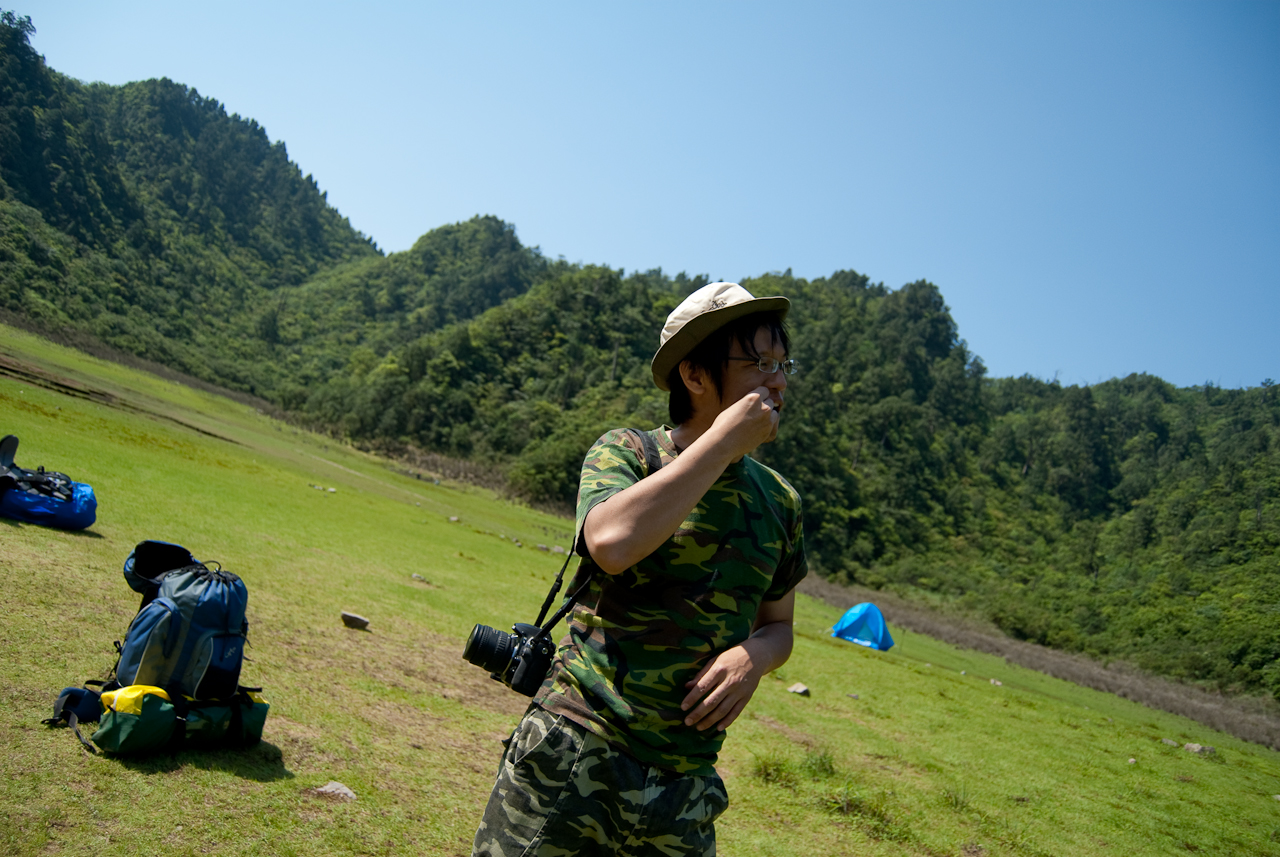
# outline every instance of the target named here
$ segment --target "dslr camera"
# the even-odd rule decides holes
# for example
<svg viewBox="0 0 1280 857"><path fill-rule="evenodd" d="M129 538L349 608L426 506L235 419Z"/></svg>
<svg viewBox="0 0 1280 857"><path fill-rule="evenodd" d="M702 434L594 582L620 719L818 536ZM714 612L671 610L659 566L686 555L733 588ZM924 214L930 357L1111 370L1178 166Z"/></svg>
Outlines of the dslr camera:
<svg viewBox="0 0 1280 857"><path fill-rule="evenodd" d="M465 645L463 656L465 660L490 672L493 679L504 683L513 690L530 697L534 696L548 674L555 648L544 629L526 623L516 623L509 634L481 624L475 625Z"/></svg>
<svg viewBox="0 0 1280 857"><path fill-rule="evenodd" d="M594 570L589 570L582 582L545 625L541 624L560 589L565 572L573 555L571 550L556 577L538 615L536 624L515 623L510 634L476 623L467 641L462 655L465 660L490 672L492 678L503 683L517 692L530 697L535 695L548 674L556 646L550 641L550 632L557 622L566 616L591 581Z"/></svg>

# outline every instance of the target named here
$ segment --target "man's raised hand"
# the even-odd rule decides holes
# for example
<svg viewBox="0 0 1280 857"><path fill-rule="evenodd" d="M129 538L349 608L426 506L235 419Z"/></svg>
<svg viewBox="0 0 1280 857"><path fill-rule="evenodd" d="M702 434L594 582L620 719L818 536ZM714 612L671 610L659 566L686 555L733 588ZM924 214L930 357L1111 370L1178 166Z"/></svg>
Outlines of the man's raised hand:
<svg viewBox="0 0 1280 857"><path fill-rule="evenodd" d="M781 396L761 385L723 410L716 418L709 433L718 436L720 440L732 449L736 457L750 453L762 444L770 441L776 436L780 417L778 408Z"/></svg>

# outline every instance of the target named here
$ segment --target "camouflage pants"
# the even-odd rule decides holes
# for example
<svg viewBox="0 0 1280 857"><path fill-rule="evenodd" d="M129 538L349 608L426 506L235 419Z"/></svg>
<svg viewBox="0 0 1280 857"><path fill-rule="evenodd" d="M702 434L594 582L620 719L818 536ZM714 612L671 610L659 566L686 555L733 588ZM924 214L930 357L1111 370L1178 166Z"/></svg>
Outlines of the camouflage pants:
<svg viewBox="0 0 1280 857"><path fill-rule="evenodd" d="M507 744L493 791L474 841L473 857L574 857L592 855L631 857L694 855L710 857L715 854L714 820L728 807L727 793L719 776L682 775L640 763L573 722L531 706Z"/></svg>

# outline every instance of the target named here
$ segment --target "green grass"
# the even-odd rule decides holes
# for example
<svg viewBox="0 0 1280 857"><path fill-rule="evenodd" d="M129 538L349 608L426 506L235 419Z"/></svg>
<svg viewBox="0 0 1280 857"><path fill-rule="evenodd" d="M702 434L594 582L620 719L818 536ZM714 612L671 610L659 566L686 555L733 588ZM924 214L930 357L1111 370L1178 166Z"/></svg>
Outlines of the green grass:
<svg viewBox="0 0 1280 857"><path fill-rule="evenodd" d="M410 479L374 457L266 418L248 407L77 354L0 327L0 353L117 397L113 407L0 376L0 432L20 435L19 463L48 465L96 486L100 521L87 533L66 533L0 520L0 695L0 854L97 854L111 848L172 854L467 854L505 737L526 701L460 659L462 644L475 621L499 627L532 619L560 562L534 545L568 545L571 524L466 487ZM800 595L793 658L763 685L732 731L720 764L732 805L718 827L722 855L920 854L1060 855L1197 853L1280 855L1280 755L1172 716L894 628L898 646L884 654L830 638L837 610ZM119 572L132 545L148 537L175 541L243 576L250 590L251 648L243 679L264 686L272 707L261 747L247 752L193 752L135 760L87 756L69 733L40 726L59 688L103 675L138 602ZM337 779L360 795L355 803L332 802L309 793ZM1218 755L1200 758L1160 739L1214 745ZM368 633L343 628L342 609L370 617ZM785 691L796 680L811 688L807 699Z"/></svg>

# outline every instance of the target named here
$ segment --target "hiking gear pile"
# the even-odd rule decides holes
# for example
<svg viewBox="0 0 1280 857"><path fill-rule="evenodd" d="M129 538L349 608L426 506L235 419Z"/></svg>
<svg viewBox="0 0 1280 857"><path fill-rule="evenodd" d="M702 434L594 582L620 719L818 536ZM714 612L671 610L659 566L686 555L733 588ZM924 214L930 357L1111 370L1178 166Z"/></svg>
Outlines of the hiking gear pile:
<svg viewBox="0 0 1280 857"><path fill-rule="evenodd" d="M84 689L67 688L59 696L48 724L67 722L86 747L92 748L79 732L78 723L93 720L101 723L90 739L106 752L125 753L167 748L175 752L187 743L244 747L259 742L269 705L260 695L260 688L245 688L239 682L247 636L247 590L240 578L215 564L197 561L184 546L148 540L137 545L124 564L124 578L144 598L122 642L115 643L119 656L111 678L104 682L90 681Z"/></svg>
<svg viewBox="0 0 1280 857"><path fill-rule="evenodd" d="M0 439L0 515L34 524L70 530L83 529L95 523L97 502L91 485L74 481L66 474L46 470L42 465L35 470L27 470L16 465L14 461L19 441L15 435L8 435Z"/></svg>

